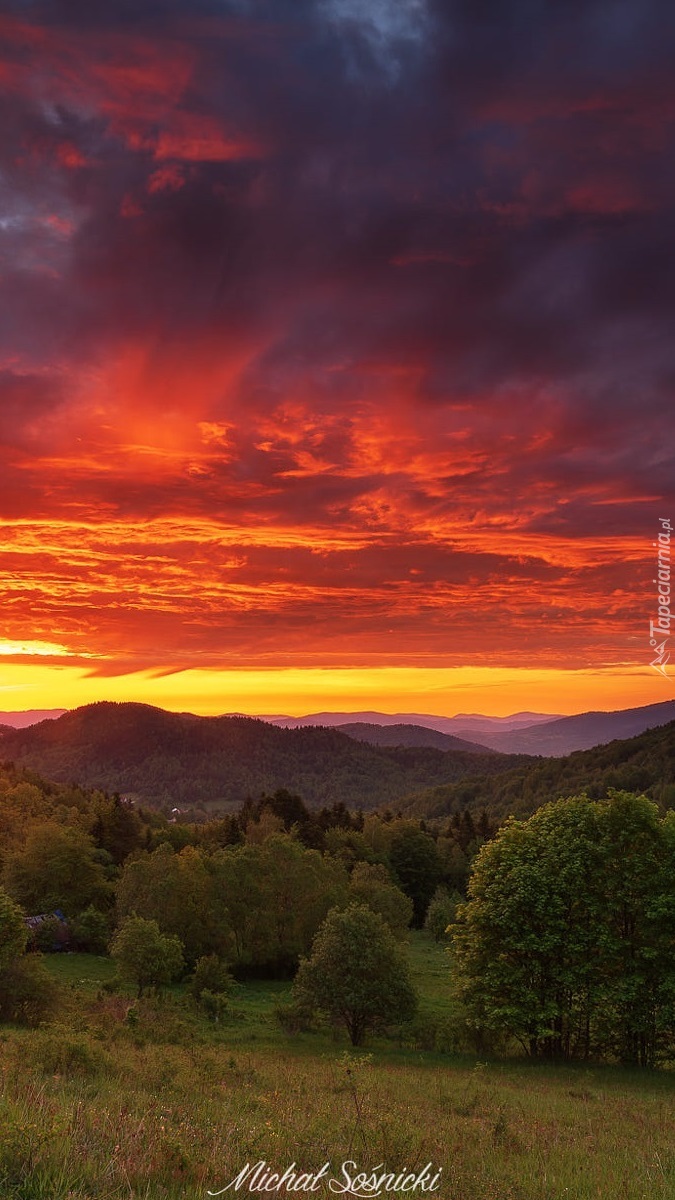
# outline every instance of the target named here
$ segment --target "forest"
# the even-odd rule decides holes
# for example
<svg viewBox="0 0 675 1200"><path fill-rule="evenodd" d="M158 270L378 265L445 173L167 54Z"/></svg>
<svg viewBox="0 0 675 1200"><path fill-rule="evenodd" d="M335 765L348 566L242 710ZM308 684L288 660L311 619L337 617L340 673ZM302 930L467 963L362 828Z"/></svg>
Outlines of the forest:
<svg viewBox="0 0 675 1200"><path fill-rule="evenodd" d="M669 1060L675 1045L675 819L647 797L611 788L601 799L584 794L548 802L527 820L513 815L501 822L484 808L475 819L468 808L431 823L386 811L364 814L339 803L311 811L300 797L285 790L245 800L236 813L202 822L181 821L104 791L46 781L26 768L5 764L0 775L0 891L5 948L0 979L0 1017L35 1023L47 1018L51 1000L39 954L63 950L112 955L123 979L144 991L182 979L190 984L190 994L217 1016L235 979L295 979L294 1000L279 1017L289 1030L311 1027L315 1009L343 1022L360 1039L369 1028L331 1010L319 981L330 976L330 965L311 966L330 930L342 972L350 956L343 940L369 948L382 944L383 966L369 969L389 994L407 973L402 949L411 927L448 946L447 998L454 1006L457 1043L495 1053L523 1052L535 1058L620 1061L650 1067ZM400 1007L374 1019L373 1029L413 1017L415 1006L408 992Z"/></svg>

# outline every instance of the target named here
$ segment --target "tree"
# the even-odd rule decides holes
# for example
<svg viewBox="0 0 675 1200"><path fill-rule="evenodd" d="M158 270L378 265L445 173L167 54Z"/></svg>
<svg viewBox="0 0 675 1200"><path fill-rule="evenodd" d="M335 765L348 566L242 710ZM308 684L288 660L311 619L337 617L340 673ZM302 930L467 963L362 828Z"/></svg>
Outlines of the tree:
<svg viewBox="0 0 675 1200"><path fill-rule="evenodd" d="M455 921L458 904L462 902L462 897L456 892L451 896L445 887L439 886L436 891L428 908L423 928L433 937L436 942L442 942L448 935L448 927Z"/></svg>
<svg viewBox="0 0 675 1200"><path fill-rule="evenodd" d="M4 890L0 889L0 1021L14 1021L30 1024L37 1024L47 1015L55 1000L56 988L52 977L44 968L38 956L25 954L28 937L28 931L21 911Z"/></svg>
<svg viewBox="0 0 675 1200"><path fill-rule="evenodd" d="M660 820L657 807L643 797L613 792L606 800L592 802L585 795L546 805L525 822L510 820L478 854L469 886L468 903L460 907L453 941L460 989L474 1026L516 1037L533 1057L567 1058L609 1054L637 1064L651 1065L672 1039L675 1028L675 891L670 822Z"/></svg>
<svg viewBox="0 0 675 1200"><path fill-rule="evenodd" d="M14 960L24 953L28 938L28 931L25 925L22 912L5 891L0 888L0 972L4 971Z"/></svg>
<svg viewBox="0 0 675 1200"><path fill-rule="evenodd" d="M402 890L413 902L414 909L413 922L416 928L422 928L427 908L442 877L442 865L434 839L413 821L402 821L395 826L389 853L389 859L393 870Z"/></svg>
<svg viewBox="0 0 675 1200"><path fill-rule="evenodd" d="M217 904L214 892L213 872L210 868L210 857L190 845L176 853L168 843L162 843L152 854L144 853L126 863L117 887L117 909L121 916L137 915L157 922L163 933L178 936L188 962L192 966L201 956L213 953L223 955L229 950L231 936L227 916Z"/></svg>
<svg viewBox="0 0 675 1200"><path fill-rule="evenodd" d="M95 793L93 808L95 816L91 832L96 844L107 851L116 865L121 865L130 853L139 848L142 834L142 826L140 818L129 802L122 800L118 794L110 797L102 793Z"/></svg>
<svg viewBox="0 0 675 1200"><path fill-rule="evenodd" d="M201 1007L211 1019L217 1021L227 1008L234 981L225 963L214 954L200 958L188 985L188 992L197 1006Z"/></svg>
<svg viewBox="0 0 675 1200"><path fill-rule="evenodd" d="M69 917L79 913L91 904L106 907L111 897L111 889L105 878L104 869L97 860L97 852L91 837L79 828L51 822L45 822L30 827L23 848L12 851L7 855L2 874L4 887L17 902L31 915L62 908Z"/></svg>
<svg viewBox="0 0 675 1200"><path fill-rule="evenodd" d="M111 955L116 961L121 978L137 985L139 999L147 987L159 988L175 979L185 967L181 942L175 935L163 935L156 921L133 916L123 921L112 940L110 948Z"/></svg>
<svg viewBox="0 0 675 1200"><path fill-rule="evenodd" d="M347 875L341 864L303 846L286 834L273 834L260 845L252 844L226 849L214 856L213 865L216 909L231 923L237 966L271 974L291 975L296 969L300 956L308 953L315 933L332 906L344 903L347 889Z"/></svg>
<svg viewBox="0 0 675 1200"><path fill-rule="evenodd" d="M413 905L411 900L395 885L387 868L381 864L373 864L362 862L355 866L350 879L349 896L354 902L364 905L380 915L397 938L406 936L413 914Z"/></svg>
<svg viewBox="0 0 675 1200"><path fill-rule="evenodd" d="M311 957L302 961L293 988L294 1000L300 1005L308 1002L344 1025L354 1046L360 1045L366 1033L390 1023L411 1019L416 1009L417 998L411 982L407 960L381 916L362 905L351 905L345 910L333 909L325 919L314 940Z"/></svg>

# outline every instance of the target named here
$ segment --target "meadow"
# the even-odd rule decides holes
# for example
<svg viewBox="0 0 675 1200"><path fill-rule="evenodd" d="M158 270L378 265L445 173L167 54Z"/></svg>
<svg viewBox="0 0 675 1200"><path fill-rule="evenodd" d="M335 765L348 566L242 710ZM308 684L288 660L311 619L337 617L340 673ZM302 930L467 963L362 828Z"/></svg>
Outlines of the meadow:
<svg viewBox="0 0 675 1200"><path fill-rule="evenodd" d="M46 961L62 984L63 1000L55 1023L33 1031L4 1027L0 1033L0 1196L6 1200L193 1200L225 1188L246 1165L264 1160L270 1170L316 1173L328 1162L331 1167L313 1195L329 1195L325 1181L334 1177L343 1188L342 1164L351 1159L361 1171L419 1172L427 1163L440 1172L439 1200L671 1200L675 1195L675 1074L639 1073L611 1067L549 1067L521 1060L479 1061L445 1049L422 1049L426 1039L443 1046L443 1021L452 1016L447 994L448 956L424 934L414 934L410 953L422 1002L420 1017L394 1039L372 1038L362 1051L349 1051L345 1035L332 1032L284 1034L274 1017L274 1005L288 994L289 984L260 982L238 986L225 1019L215 1025L188 1008L179 987L136 1003L130 990L107 990L114 969L108 959L82 955L52 955ZM247 1181L237 1193L251 1195Z"/></svg>

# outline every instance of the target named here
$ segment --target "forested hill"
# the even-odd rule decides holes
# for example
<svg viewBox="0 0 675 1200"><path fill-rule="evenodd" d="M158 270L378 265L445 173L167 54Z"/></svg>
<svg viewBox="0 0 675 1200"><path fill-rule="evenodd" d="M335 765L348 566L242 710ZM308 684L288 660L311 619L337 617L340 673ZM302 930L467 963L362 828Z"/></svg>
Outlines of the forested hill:
<svg viewBox="0 0 675 1200"><path fill-rule="evenodd" d="M78 783L128 795L146 805L234 809L247 797L284 788L299 794L311 808L341 802L349 807L369 809L398 803L402 797L427 788L530 761L524 758L493 753L445 752L436 749L376 747L352 739L333 729L311 727L286 730L248 717L203 717L171 713L144 704L104 702L83 707L25 729L4 733L0 740L0 758L34 769L56 781Z"/></svg>
<svg viewBox="0 0 675 1200"><path fill-rule="evenodd" d="M334 727L355 740L378 746L399 747L405 746L430 747L446 751L464 750L473 753L485 754L490 749L483 745L426 727L408 724L381 725L362 722L353 722Z"/></svg>
<svg viewBox="0 0 675 1200"><path fill-rule="evenodd" d="M562 758L532 759L480 777L466 778L453 784L428 789L407 799L402 806L405 815L429 818L447 816L465 809L479 813L484 807L493 819L503 819L508 815L527 816L548 801L585 792L592 800L606 796L608 788L645 794L665 808L675 808L675 721L626 740L617 740L590 750L578 751Z"/></svg>

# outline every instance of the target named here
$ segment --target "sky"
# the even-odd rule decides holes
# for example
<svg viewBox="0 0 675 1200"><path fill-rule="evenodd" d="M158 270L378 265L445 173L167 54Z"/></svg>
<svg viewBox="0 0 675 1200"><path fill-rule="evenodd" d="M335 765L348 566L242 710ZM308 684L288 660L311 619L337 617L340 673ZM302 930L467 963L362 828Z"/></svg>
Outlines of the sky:
<svg viewBox="0 0 675 1200"><path fill-rule="evenodd" d="M675 13L669 0L569 0L563 5L513 0L76 0L64 3L8 2L0 14L0 601L0 709L71 707L97 699L138 700L196 712L301 713L329 709L566 713L671 700L674 679L650 666L649 621L657 614L655 547L662 520L674 519L675 241Z"/></svg>

